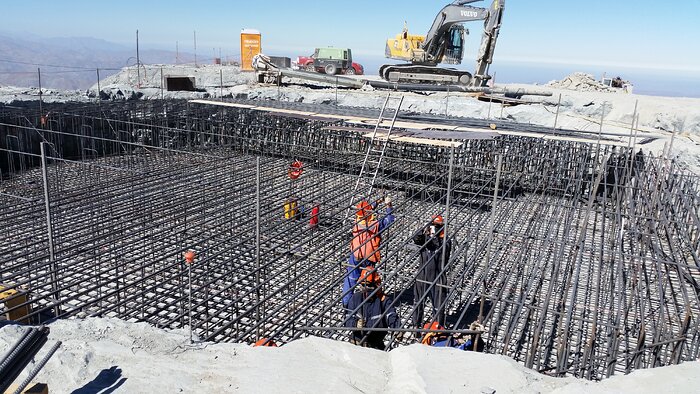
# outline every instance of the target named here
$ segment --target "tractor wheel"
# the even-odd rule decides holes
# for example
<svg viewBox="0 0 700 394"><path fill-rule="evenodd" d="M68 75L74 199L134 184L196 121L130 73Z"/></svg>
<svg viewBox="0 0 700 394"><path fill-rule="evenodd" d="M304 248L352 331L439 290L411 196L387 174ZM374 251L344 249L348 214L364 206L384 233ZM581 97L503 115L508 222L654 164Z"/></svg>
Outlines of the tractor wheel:
<svg viewBox="0 0 700 394"><path fill-rule="evenodd" d="M328 75L334 75L336 74L338 70L335 64L327 64L325 67L325 73Z"/></svg>

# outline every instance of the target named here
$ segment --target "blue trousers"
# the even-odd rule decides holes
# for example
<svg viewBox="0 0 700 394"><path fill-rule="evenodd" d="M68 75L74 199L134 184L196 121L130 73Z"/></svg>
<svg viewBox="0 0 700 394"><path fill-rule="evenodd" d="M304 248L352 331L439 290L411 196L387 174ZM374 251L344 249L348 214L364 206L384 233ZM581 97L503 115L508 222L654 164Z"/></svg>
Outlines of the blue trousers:
<svg viewBox="0 0 700 394"><path fill-rule="evenodd" d="M353 289L360 277L362 268L366 266L366 262L363 262L361 266L355 267L359 264L355 261L354 254L351 253L348 261L347 270L347 275L344 279L343 286L343 294L342 302L344 307L346 308L353 293Z"/></svg>

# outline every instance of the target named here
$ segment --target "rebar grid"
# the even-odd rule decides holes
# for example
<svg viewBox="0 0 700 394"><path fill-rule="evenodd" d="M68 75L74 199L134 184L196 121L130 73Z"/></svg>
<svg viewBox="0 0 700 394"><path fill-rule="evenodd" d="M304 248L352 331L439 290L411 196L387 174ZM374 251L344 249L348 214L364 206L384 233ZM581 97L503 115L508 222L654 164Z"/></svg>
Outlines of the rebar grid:
<svg viewBox="0 0 700 394"><path fill-rule="evenodd" d="M96 106L52 105L41 119L34 108L0 108L1 190L2 217L0 284L30 292L31 318L41 320L80 314L111 316L173 328L187 325L189 285L183 251L197 251L192 270L193 331L203 340L252 342L263 335L281 343L311 334L344 339L341 286L349 253L350 229L342 221L368 142L356 126L335 118L178 102L139 102ZM456 244L446 267L445 308L449 328L464 329L483 311L488 352L506 354L536 370L559 375L570 374L591 379L698 358L700 352L698 292L700 233L698 179L672 161L609 145L518 137L502 137L492 140L466 140L455 151L454 168L449 167L450 148L389 142L372 200L387 194L393 198L397 219L383 234L381 273L385 293L392 295L405 329L412 328L412 290L418 268L417 255L408 249L413 233L446 208L448 175L451 171L449 231ZM256 176L260 176L260 259L256 258ZM284 219L283 204L294 196L302 206L298 219ZM293 158L305 162L304 175L294 182L287 177L287 169ZM319 227L308 226L308 211L313 204L322 207ZM46 150L46 183L42 178L40 141ZM389 344L409 343L407 339L389 336ZM508 124L514 130L534 131L528 126ZM256 170L254 157L261 156L260 174ZM323 107L296 107L320 113ZM426 307L427 320L434 318Z"/></svg>

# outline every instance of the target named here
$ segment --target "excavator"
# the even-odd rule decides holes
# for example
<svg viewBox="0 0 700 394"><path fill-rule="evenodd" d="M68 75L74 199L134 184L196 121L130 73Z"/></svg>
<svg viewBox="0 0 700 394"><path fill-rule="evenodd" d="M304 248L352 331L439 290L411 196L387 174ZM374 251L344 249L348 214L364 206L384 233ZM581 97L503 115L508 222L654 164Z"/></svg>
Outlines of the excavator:
<svg viewBox="0 0 700 394"><path fill-rule="evenodd" d="M485 86L491 78L488 74L488 69L492 61L496 42L499 32L505 4L505 0L494 0L489 8L474 7L469 4L483 0L456 0L443 8L436 17L426 36L409 34L406 24L402 33L386 41L386 57L411 62L404 64L388 64L380 67L379 74L382 78L390 82L405 82L439 84L456 84L479 87ZM436 67L441 63L458 65L462 63L465 35L469 33L462 23L484 20L484 31L477 59L475 74L453 68Z"/></svg>

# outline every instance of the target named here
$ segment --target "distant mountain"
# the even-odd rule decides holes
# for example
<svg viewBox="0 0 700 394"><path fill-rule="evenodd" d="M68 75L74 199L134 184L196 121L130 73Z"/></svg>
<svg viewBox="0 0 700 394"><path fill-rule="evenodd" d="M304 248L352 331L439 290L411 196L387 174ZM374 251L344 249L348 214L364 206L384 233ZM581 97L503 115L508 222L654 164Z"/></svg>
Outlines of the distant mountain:
<svg viewBox="0 0 700 394"><path fill-rule="evenodd" d="M29 34L9 33L0 33L0 85L27 86L39 86L37 68L41 69L41 87L61 89L87 89L97 82L96 68L100 68L100 77L103 78L116 73L124 66L136 64L136 52L134 48L91 37L74 37L44 38ZM176 52L141 48L140 53L141 64L173 64L176 60ZM179 63L193 62L194 56L188 53L179 53ZM200 59L210 63L211 59Z"/></svg>

